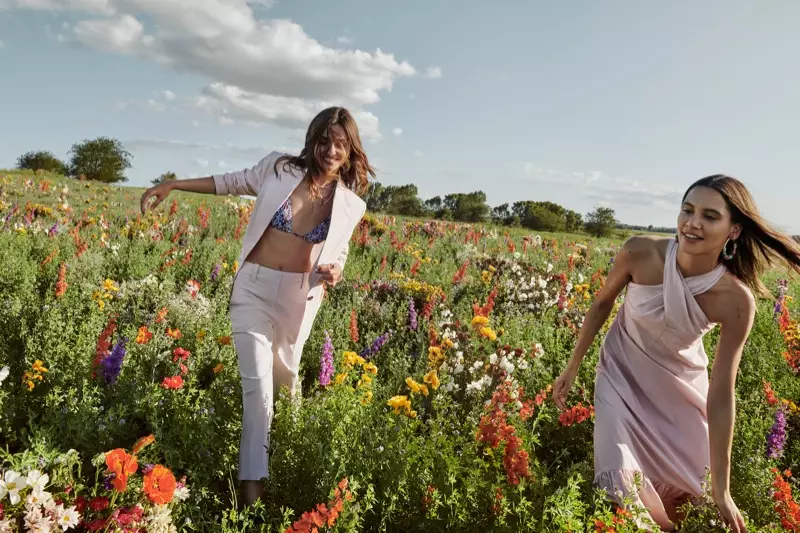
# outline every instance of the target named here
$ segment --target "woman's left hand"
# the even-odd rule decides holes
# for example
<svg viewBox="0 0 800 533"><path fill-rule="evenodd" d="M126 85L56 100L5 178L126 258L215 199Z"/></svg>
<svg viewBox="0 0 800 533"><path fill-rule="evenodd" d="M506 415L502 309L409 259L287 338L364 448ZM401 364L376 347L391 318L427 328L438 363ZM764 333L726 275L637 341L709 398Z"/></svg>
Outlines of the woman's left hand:
<svg viewBox="0 0 800 533"><path fill-rule="evenodd" d="M326 265L321 265L317 268L317 272L320 276L321 280L331 286L335 286L341 279L342 272L339 266L335 264L330 264Z"/></svg>

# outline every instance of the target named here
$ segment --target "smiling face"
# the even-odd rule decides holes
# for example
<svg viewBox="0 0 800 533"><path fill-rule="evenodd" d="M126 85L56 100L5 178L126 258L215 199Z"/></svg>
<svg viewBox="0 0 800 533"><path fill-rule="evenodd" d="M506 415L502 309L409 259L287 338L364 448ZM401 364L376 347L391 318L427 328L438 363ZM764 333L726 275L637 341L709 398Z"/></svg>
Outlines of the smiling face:
<svg viewBox="0 0 800 533"><path fill-rule="evenodd" d="M325 131L320 136L315 146L314 155L320 169L324 174L331 175L336 175L344 164L348 162L350 153L350 149L347 135L345 130L341 124L333 124Z"/></svg>
<svg viewBox="0 0 800 533"><path fill-rule="evenodd" d="M683 201L677 223L678 235L681 250L692 255L719 254L728 239L735 240L741 232L741 226L735 223L730 209L722 194L709 187L697 186L689 191Z"/></svg>

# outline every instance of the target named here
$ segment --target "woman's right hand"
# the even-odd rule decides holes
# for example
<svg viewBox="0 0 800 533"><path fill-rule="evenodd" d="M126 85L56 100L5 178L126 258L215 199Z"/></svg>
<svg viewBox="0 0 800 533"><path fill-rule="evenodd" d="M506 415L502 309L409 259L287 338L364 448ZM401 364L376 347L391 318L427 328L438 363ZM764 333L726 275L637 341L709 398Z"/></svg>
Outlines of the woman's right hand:
<svg viewBox="0 0 800 533"><path fill-rule="evenodd" d="M168 182L163 182L147 189L141 196L140 205L142 214L145 214L147 207L147 202L152 198L156 198L155 202L153 202L149 208L154 209L168 196L172 189L172 183Z"/></svg>
<svg viewBox="0 0 800 533"><path fill-rule="evenodd" d="M566 410L566 398L576 379L577 373L577 369L573 369L572 365L568 364L567 366L553 384L553 390L552 394L553 400L557 408L562 411Z"/></svg>

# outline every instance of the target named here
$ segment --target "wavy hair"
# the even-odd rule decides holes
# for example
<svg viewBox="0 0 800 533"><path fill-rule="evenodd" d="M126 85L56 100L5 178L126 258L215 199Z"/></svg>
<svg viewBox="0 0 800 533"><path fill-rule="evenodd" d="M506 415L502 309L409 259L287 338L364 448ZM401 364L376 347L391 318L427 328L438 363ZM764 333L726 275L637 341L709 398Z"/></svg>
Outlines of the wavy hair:
<svg viewBox="0 0 800 533"><path fill-rule="evenodd" d="M338 179L358 195L362 195L369 187L369 174L374 178L376 174L374 169L370 164L363 148L358 128L354 118L348 110L342 107L329 107L316 115L309 125L306 134L304 147L298 156L285 155L277 159L275 163L276 175L278 163L282 162L285 170L287 164L302 170L312 198L319 199L321 195L319 185L311 178L322 173L316 154L316 148L325 134L330 135L331 127L338 124L345 130L347 146L349 150L348 156L339 171Z"/></svg>

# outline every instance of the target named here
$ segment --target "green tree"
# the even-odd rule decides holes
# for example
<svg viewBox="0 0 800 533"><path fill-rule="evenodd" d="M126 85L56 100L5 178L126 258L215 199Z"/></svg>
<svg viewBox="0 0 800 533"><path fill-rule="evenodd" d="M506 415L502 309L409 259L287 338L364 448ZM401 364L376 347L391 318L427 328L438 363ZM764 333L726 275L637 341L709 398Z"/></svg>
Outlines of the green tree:
<svg viewBox="0 0 800 533"><path fill-rule="evenodd" d="M177 180L177 175L173 172L169 171L152 180L152 185L157 185L164 182Z"/></svg>
<svg viewBox="0 0 800 533"><path fill-rule="evenodd" d="M58 173L64 175L68 174L68 170L65 164L48 151L30 151L18 157L17 162L17 168L36 171L41 170Z"/></svg>
<svg viewBox="0 0 800 533"><path fill-rule="evenodd" d="M590 234L596 237L605 237L611 235L617 225L617 221L615 217L615 211L607 207L598 207L592 212L588 214L584 226L586 231Z"/></svg>
<svg viewBox="0 0 800 533"><path fill-rule="evenodd" d="M565 231L573 233L578 232L583 229L583 219L581 214L571 210L567 210L565 214Z"/></svg>
<svg viewBox="0 0 800 533"><path fill-rule="evenodd" d="M453 219L461 221L472 222L480 222L486 219L490 213L490 209L486 202L486 194L482 191L475 191L467 194L461 193L455 193L446 195L443 202L444 208L452 212Z"/></svg>
<svg viewBox="0 0 800 533"><path fill-rule="evenodd" d="M69 172L74 177L84 176L86 179L110 183L126 182L127 178L124 174L125 170L131 167L131 154L125 150L119 140L104 137L100 137L92 140L87 140L74 144L70 150L71 158Z"/></svg>

